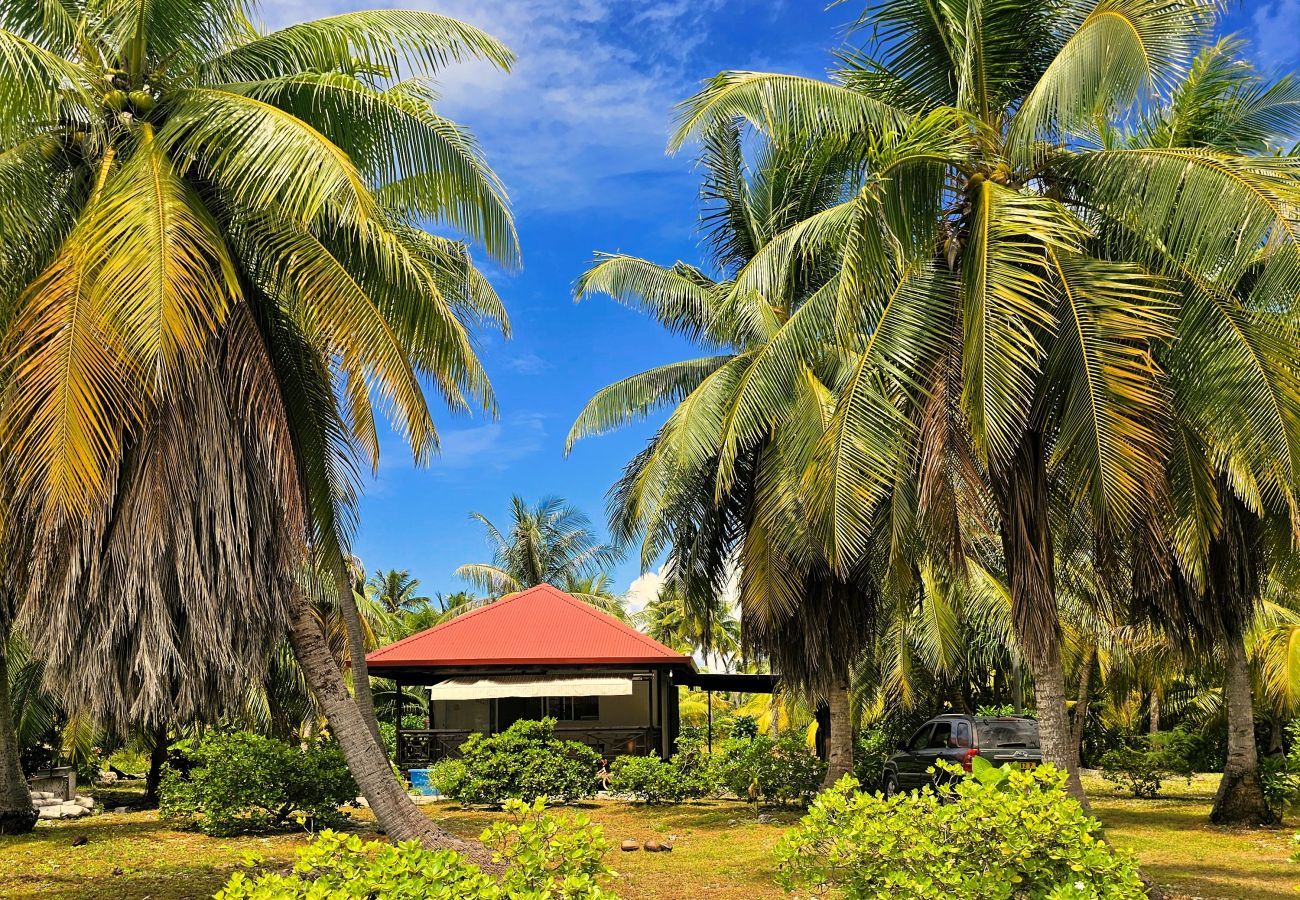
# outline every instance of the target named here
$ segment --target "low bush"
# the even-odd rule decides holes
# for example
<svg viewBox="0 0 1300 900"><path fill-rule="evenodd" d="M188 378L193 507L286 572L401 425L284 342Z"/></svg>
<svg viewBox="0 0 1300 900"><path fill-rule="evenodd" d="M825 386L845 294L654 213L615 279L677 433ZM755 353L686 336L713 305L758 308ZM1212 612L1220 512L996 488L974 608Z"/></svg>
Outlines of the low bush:
<svg viewBox="0 0 1300 900"><path fill-rule="evenodd" d="M853 765L855 778L864 790L871 791L883 789L882 779L885 763L893 753L896 740L884 727L878 726L861 730L855 741Z"/></svg>
<svg viewBox="0 0 1300 900"><path fill-rule="evenodd" d="M1064 790L1066 776L1048 765L1029 772L995 767L977 756L972 777L960 779L942 796L928 790L888 798L858 790L856 782L848 776L818 798L800 824L784 837L778 847L779 880L787 889L859 900L898 896L918 900L1140 900L1146 896L1133 858L1108 846L1101 837L1101 827Z"/></svg>
<svg viewBox="0 0 1300 900"><path fill-rule="evenodd" d="M164 818L194 826L206 834L221 836L299 823L311 829L343 819L338 807L357 798L358 790L340 750L334 745L320 745L305 751L271 738L247 732L214 732L182 749L183 766L167 765L161 786L161 811Z"/></svg>
<svg viewBox="0 0 1300 900"><path fill-rule="evenodd" d="M1102 777L1115 784L1117 792L1127 791L1137 798L1152 799L1158 796L1164 781L1176 776L1190 780L1193 773L1191 757L1194 740L1189 733L1180 728L1152 735L1132 738L1133 744L1114 748L1102 754L1099 763Z"/></svg>
<svg viewBox="0 0 1300 900"><path fill-rule="evenodd" d="M612 761L610 787L614 792L632 795L636 799L646 804L678 803L707 796L715 791L708 760L690 749L682 749L670 759L665 761L656 756L621 756Z"/></svg>
<svg viewBox="0 0 1300 900"><path fill-rule="evenodd" d="M749 737L732 737L723 743L720 754L715 758L713 768L717 784L742 799L773 804L806 803L818 792L825 776L826 766L807 745L801 734L789 732L774 738L760 734Z"/></svg>
<svg viewBox="0 0 1300 900"><path fill-rule="evenodd" d="M530 805L513 799L505 804L513 820L495 823L480 836L506 868L499 878L489 875L452 850L429 851L415 841L394 845L326 831L299 852L292 874L256 871L259 860L248 860L255 868L251 873L236 873L216 896L216 900L301 900L331 897L438 898L446 900L616 900L616 895L599 886L599 879L614 873L602 861L609 847L600 830L584 817L552 816L545 812L543 799Z"/></svg>
<svg viewBox="0 0 1300 900"><path fill-rule="evenodd" d="M1284 754L1266 756L1260 759L1261 778L1267 804L1281 819L1300 805L1300 721L1293 721L1287 725L1285 732L1287 749Z"/></svg>
<svg viewBox="0 0 1300 900"><path fill-rule="evenodd" d="M1100 760L1100 771L1103 778L1113 783L1117 793L1127 790L1134 798L1153 799L1159 795L1163 782L1173 774L1164 767L1159 754L1131 747L1122 747L1105 752Z"/></svg>
<svg viewBox="0 0 1300 900"><path fill-rule="evenodd" d="M530 799L539 797L566 803L594 795L599 758L595 751L580 742L562 740L555 735L555 719L548 718L539 721L521 720L496 735L472 734L460 748L460 765L446 765L431 776L431 782L445 795L465 805L499 805L509 798Z"/></svg>

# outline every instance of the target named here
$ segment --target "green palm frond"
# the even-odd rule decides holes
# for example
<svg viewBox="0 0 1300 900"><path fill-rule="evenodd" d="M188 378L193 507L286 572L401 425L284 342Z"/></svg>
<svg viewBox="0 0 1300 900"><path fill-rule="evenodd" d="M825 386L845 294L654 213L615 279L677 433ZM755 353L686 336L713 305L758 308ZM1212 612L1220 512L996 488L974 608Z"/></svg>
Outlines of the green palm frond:
<svg viewBox="0 0 1300 900"><path fill-rule="evenodd" d="M203 63L199 73L206 81L242 81L262 79L295 72L316 71L400 72L414 70L418 74L430 74L453 62L481 59L507 71L515 60L512 52L481 30L457 20L418 10L379 9L342 14L293 25L266 35L257 35Z"/></svg>
<svg viewBox="0 0 1300 900"><path fill-rule="evenodd" d="M1169 90L1185 73L1200 44L1207 38L1214 21L1215 4L1206 0L1187 0L1170 3L1163 0L1101 0L1084 15L1020 105L1012 127L1011 144L1019 154L1032 154L1034 142L1042 137L1060 137L1093 124L1096 118L1122 115L1137 101L1149 102L1160 90Z"/></svg>

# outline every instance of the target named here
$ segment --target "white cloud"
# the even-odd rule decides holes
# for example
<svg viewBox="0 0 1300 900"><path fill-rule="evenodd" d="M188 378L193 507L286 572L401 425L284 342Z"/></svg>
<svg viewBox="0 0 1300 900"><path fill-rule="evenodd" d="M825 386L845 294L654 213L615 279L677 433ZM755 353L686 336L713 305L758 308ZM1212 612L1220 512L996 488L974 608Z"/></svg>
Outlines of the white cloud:
<svg viewBox="0 0 1300 900"><path fill-rule="evenodd" d="M632 581L624 594L627 610L631 613L641 612L649 603L656 599L665 579L665 567L661 567L658 571L652 571L643 573Z"/></svg>
<svg viewBox="0 0 1300 900"><path fill-rule="evenodd" d="M1255 30L1254 48L1260 61L1265 67L1280 66L1296 61L1300 56L1300 48L1297 44L1297 35L1300 31L1300 0L1273 0L1260 5L1254 12L1253 21Z"/></svg>
<svg viewBox="0 0 1300 900"><path fill-rule="evenodd" d="M535 375L554 368L553 363L533 352L524 352L512 355L503 363L505 367L517 373L525 375Z"/></svg>
<svg viewBox="0 0 1300 900"><path fill-rule="evenodd" d="M656 570L644 572L632 581L624 594L630 612L639 612L652 601L656 599L668 576L668 563ZM734 563L729 566L728 574L722 597L724 606L738 616L739 567Z"/></svg>
<svg viewBox="0 0 1300 900"><path fill-rule="evenodd" d="M429 469L433 474L474 468L482 471L502 469L515 462L533 455L543 449L546 435L544 416L539 414L522 414L479 426L441 432L441 452L430 462Z"/></svg>
<svg viewBox="0 0 1300 900"><path fill-rule="evenodd" d="M616 204L631 207L654 198L655 184L644 176L680 172L685 164L664 155L673 105L697 86L687 74L689 56L709 37L708 18L722 0L682 0L653 4L632 0L405 0L401 5L419 6L478 25L511 48L519 58L513 72L504 75L481 63L454 65L439 74L440 110L474 129L520 210L576 210ZM394 5L384 0L330 0L326 4L281 0L264 6L271 27L347 9Z"/></svg>

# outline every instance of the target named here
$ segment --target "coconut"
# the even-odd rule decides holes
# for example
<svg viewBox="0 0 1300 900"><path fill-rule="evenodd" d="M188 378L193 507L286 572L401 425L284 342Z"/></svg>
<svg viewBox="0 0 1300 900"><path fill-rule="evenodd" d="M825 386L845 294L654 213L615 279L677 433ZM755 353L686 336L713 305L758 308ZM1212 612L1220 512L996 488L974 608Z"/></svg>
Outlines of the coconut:
<svg viewBox="0 0 1300 900"><path fill-rule="evenodd" d="M124 110L128 101L128 95L124 92L116 88L105 93L104 98L104 103L107 108L117 112Z"/></svg>
<svg viewBox="0 0 1300 900"><path fill-rule="evenodd" d="M139 115L144 115L153 110L156 104L156 100L150 92L143 90L136 90L129 93L127 97L134 111Z"/></svg>

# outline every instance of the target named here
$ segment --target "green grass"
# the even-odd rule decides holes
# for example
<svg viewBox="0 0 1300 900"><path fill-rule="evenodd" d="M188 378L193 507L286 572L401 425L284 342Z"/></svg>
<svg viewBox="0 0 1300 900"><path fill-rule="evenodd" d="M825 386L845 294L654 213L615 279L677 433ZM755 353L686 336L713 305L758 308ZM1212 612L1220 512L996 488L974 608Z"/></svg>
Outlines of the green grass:
<svg viewBox="0 0 1300 900"><path fill-rule="evenodd" d="M245 851L288 864L304 835L228 838L211 838L170 828L152 810L41 825L33 835L0 840L0 897L89 898L113 897L158 900L210 896L239 866ZM1297 897L1300 864L1288 862L1293 828L1266 830L1219 829L1206 822L1217 777L1200 775L1190 786L1181 781L1168 782L1162 798L1148 802L1117 796L1106 781L1087 779L1095 810L1116 845L1136 852L1147 874L1175 897L1280 899ZM582 807L615 846L624 839L673 839L673 853L611 852L609 862L618 873L614 886L626 900L665 900L683 897L752 900L786 896L775 886L771 848L798 815L788 812L765 812L760 822L744 804L713 802L653 809L603 801ZM439 802L424 808L439 824L463 836L475 837L496 815ZM366 837L373 833L373 822L362 812L353 826Z"/></svg>

